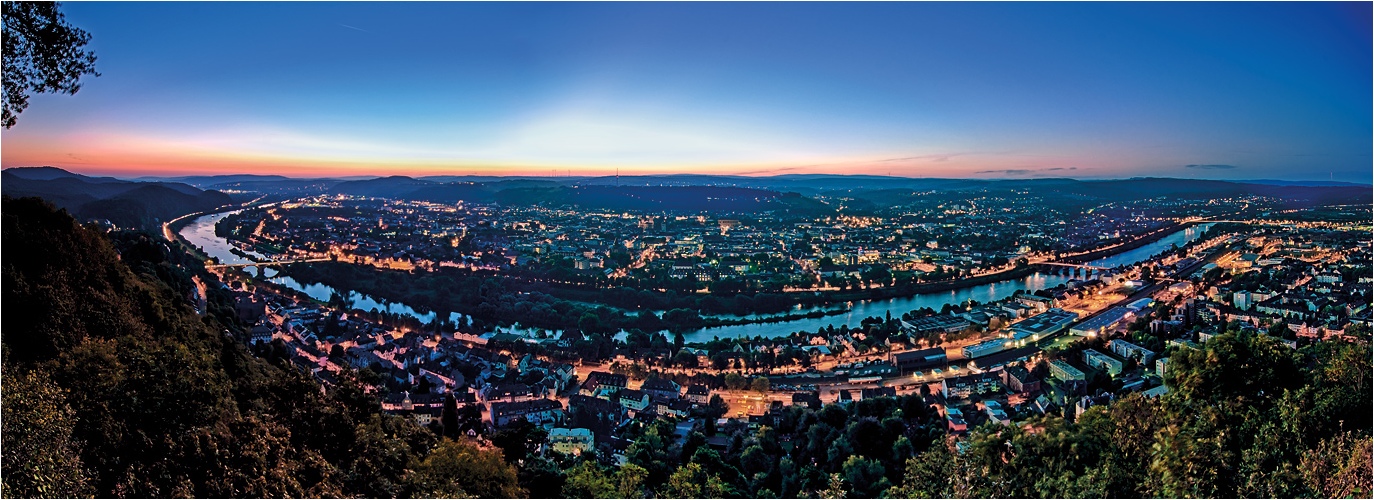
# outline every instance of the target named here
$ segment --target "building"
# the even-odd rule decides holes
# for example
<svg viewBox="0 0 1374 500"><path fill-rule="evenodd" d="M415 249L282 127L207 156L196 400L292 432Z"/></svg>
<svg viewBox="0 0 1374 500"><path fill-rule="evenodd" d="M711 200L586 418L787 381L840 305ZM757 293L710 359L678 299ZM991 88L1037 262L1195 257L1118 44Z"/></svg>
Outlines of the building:
<svg viewBox="0 0 1374 500"><path fill-rule="evenodd" d="M493 425L498 428L504 427L517 420L522 418L538 426L546 426L553 425L561 421L563 410L562 404L558 401L549 399L533 399L533 400L514 402L495 402L490 404L490 412Z"/></svg>
<svg viewBox="0 0 1374 500"><path fill-rule="evenodd" d="M1095 336L1103 334L1114 328L1124 320L1132 315L1131 311L1124 307L1113 307L1074 326L1070 330L1071 334L1079 336Z"/></svg>
<svg viewBox="0 0 1374 500"><path fill-rule="evenodd" d="M1011 425L1011 420L1001 403L997 401L985 401L985 412L988 414L990 421L998 423L1002 425Z"/></svg>
<svg viewBox="0 0 1374 500"><path fill-rule="evenodd" d="M548 432L547 440L551 449L560 453L571 455L579 455L588 449L594 448L595 444L594 435L590 429L582 428L554 428Z"/></svg>
<svg viewBox="0 0 1374 500"><path fill-rule="evenodd" d="M894 398L897 396L895 387L880 387L876 388L865 388L861 390L861 399L867 400L882 397L890 397Z"/></svg>
<svg viewBox="0 0 1374 500"><path fill-rule="evenodd" d="M1026 294L1016 294L1016 301L1031 308L1037 312L1042 313L1047 311L1055 306L1055 299L1026 293Z"/></svg>
<svg viewBox="0 0 1374 500"><path fill-rule="evenodd" d="M1169 393L1167 385L1161 385L1144 391L1141 394L1147 398L1155 398L1163 395Z"/></svg>
<svg viewBox="0 0 1374 500"><path fill-rule="evenodd" d="M1013 363L1026 361L1032 356L1039 352L1039 348L1033 345L1024 347L1005 350L997 353L981 357L970 362L968 366L972 369L984 371L990 371L994 370L998 367Z"/></svg>
<svg viewBox="0 0 1374 500"><path fill-rule="evenodd" d="M1234 293L1232 298L1234 307L1240 310L1245 311L1250 310L1254 303L1254 298L1251 292L1245 290L1241 290Z"/></svg>
<svg viewBox="0 0 1374 500"><path fill-rule="evenodd" d="M1033 375L1025 368L1018 365L1006 367L1001 373L1001 378L1004 384L1011 390L1018 393L1027 393L1041 390L1040 384L1040 380Z"/></svg>
<svg viewBox="0 0 1374 500"><path fill-rule="evenodd" d="M956 433L966 432L968 429L968 425L961 410L950 406L946 411L947 424L949 432Z"/></svg>
<svg viewBox="0 0 1374 500"><path fill-rule="evenodd" d="M691 385L687 387L684 398L683 399L694 404L705 405L709 403L711 392L705 385Z"/></svg>
<svg viewBox="0 0 1374 500"><path fill-rule="evenodd" d="M1054 360L1049 362L1049 368L1051 375L1060 380L1065 381L1086 381L1086 376L1082 371L1060 360Z"/></svg>
<svg viewBox="0 0 1374 500"><path fill-rule="evenodd" d="M1155 360L1155 367L1156 375L1163 377L1166 373L1169 360L1166 356Z"/></svg>
<svg viewBox="0 0 1374 500"><path fill-rule="evenodd" d="M1137 313L1149 307L1154 303L1153 299L1147 297L1132 302L1125 307L1133 313ZM1186 286L1186 283L1179 283Z"/></svg>
<svg viewBox="0 0 1374 500"><path fill-rule="evenodd" d="M572 423L576 425L592 427L595 433L607 433L623 420L626 416L626 412L623 406L618 403L605 399L577 394L569 396L569 413L574 419Z"/></svg>
<svg viewBox="0 0 1374 500"><path fill-rule="evenodd" d="M579 390L579 394L597 397L607 397L611 394L627 387L628 381L625 375L614 374L606 372L594 371L589 374Z"/></svg>
<svg viewBox="0 0 1374 500"><path fill-rule="evenodd" d="M951 315L934 315L918 318L914 318L909 321L901 320L901 329L904 334L922 337L937 333L956 333L968 328L972 323L963 317Z"/></svg>
<svg viewBox="0 0 1374 500"><path fill-rule="evenodd" d="M897 367L899 371L904 372L938 366L946 364L947 360L946 351L942 348L931 348L917 351L908 351L891 354L890 358L893 365Z"/></svg>
<svg viewBox="0 0 1374 500"><path fill-rule="evenodd" d="M958 377L946 378L941 381L941 393L946 398L966 398L972 395L992 394L1001 392L1001 383L996 374L984 373Z"/></svg>
<svg viewBox="0 0 1374 500"><path fill-rule="evenodd" d="M677 399L679 400L655 400L653 404L654 412L659 415L664 417L685 418L689 415L693 404L685 400Z"/></svg>
<svg viewBox="0 0 1374 500"><path fill-rule="evenodd" d="M644 381L639 390L643 391L655 399L662 400L675 400L680 398L680 387L676 382L658 377L649 377Z"/></svg>
<svg viewBox="0 0 1374 500"><path fill-rule="evenodd" d="M818 410L822 408L822 403L817 392L813 391L809 392L801 392L793 393L791 397L792 406L798 406L805 405L806 408L814 410Z"/></svg>
<svg viewBox="0 0 1374 500"><path fill-rule="evenodd" d="M962 353L965 358L972 359L1000 352L1007 349L1010 341L1001 338L988 340L974 345L967 346L962 349Z"/></svg>
<svg viewBox="0 0 1374 500"><path fill-rule="evenodd" d="M619 392L619 400L620 404L627 408L636 412L641 412L650 406L650 396L646 393L640 390L624 389Z"/></svg>
<svg viewBox="0 0 1374 500"><path fill-rule="evenodd" d="M1084 363L1089 367L1103 369L1113 376L1120 374L1123 369L1122 362L1112 357L1092 349L1085 349L1083 352Z"/></svg>
<svg viewBox="0 0 1374 500"><path fill-rule="evenodd" d="M1017 333L1028 333L1032 341L1036 341L1045 337L1059 333L1065 330L1067 326L1077 319L1078 315L1075 313L1056 308L1044 312L1012 325L1009 329Z"/></svg>
<svg viewBox="0 0 1374 500"><path fill-rule="evenodd" d="M1131 343L1124 340L1117 339L1111 341L1108 346L1112 352L1123 358L1127 359L1136 358L1142 366L1148 366L1154 359L1156 354L1152 351Z"/></svg>

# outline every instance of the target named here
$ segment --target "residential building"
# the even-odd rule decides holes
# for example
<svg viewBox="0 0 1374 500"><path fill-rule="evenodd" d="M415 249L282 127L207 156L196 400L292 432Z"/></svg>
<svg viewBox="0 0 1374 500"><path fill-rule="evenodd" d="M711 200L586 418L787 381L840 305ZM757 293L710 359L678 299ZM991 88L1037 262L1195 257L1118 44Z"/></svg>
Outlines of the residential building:
<svg viewBox="0 0 1374 500"><path fill-rule="evenodd" d="M573 455L579 455L585 451L594 447L595 443L594 435L590 429L582 428L555 428L548 431L547 441L551 449L564 454Z"/></svg>
<svg viewBox="0 0 1374 500"><path fill-rule="evenodd" d="M651 396L655 399L666 400L677 400L680 396L680 387L676 382L658 377L649 377L644 381L639 390L643 391Z"/></svg>
<svg viewBox="0 0 1374 500"><path fill-rule="evenodd" d="M1054 360L1049 362L1049 368L1051 375L1060 380L1067 381L1086 381L1086 376L1082 371L1063 361L1059 360Z"/></svg>
<svg viewBox="0 0 1374 500"><path fill-rule="evenodd" d="M1123 369L1123 363L1112 357L1092 349L1084 349L1083 354L1084 362L1088 367L1101 369L1106 371L1113 376L1120 374Z"/></svg>
<svg viewBox="0 0 1374 500"><path fill-rule="evenodd" d="M1114 353L1123 358L1127 359L1136 358L1141 366L1147 366L1153 361L1156 354L1152 351L1121 339L1114 339L1109 344L1109 349Z"/></svg>
<svg viewBox="0 0 1374 500"><path fill-rule="evenodd" d="M686 400L692 403L700 405L705 405L709 403L711 392L705 385L694 384L688 386L683 397Z"/></svg>
<svg viewBox="0 0 1374 500"><path fill-rule="evenodd" d="M1019 393L1027 393L1041 390L1040 384L1040 380L1032 375L1026 368L1017 365L1006 367L1001 373L1002 380L1010 390Z"/></svg>
<svg viewBox="0 0 1374 500"><path fill-rule="evenodd" d="M496 428L504 427L517 420L522 418L538 426L549 426L557 423L562 420L563 409L562 405L558 400L544 399L535 399L526 401L512 402L495 402L490 404L490 413L493 424Z"/></svg>

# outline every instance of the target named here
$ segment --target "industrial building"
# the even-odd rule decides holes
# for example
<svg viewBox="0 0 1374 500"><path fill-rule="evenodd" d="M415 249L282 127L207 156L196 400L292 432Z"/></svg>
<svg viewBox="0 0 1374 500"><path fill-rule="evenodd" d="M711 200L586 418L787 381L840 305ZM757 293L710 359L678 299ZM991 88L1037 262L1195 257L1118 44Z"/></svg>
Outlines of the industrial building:
<svg viewBox="0 0 1374 500"><path fill-rule="evenodd" d="M1124 320L1133 315L1128 308L1118 306L1107 310L1085 321L1074 326L1070 330L1071 334L1079 336L1095 336L1103 334L1114 328Z"/></svg>
<svg viewBox="0 0 1374 500"><path fill-rule="evenodd" d="M1070 324L1079 317L1076 313L1055 308L1012 325L1009 329L1016 333L1023 332L1029 334L1032 342L1061 332Z"/></svg>
<svg viewBox="0 0 1374 500"><path fill-rule="evenodd" d="M916 351L910 351L895 353L891 354L891 362L899 371L904 372L943 365L947 363L947 358L946 351L942 348L932 348Z"/></svg>
<svg viewBox="0 0 1374 500"><path fill-rule="evenodd" d="M933 333L953 333L961 331L969 327L972 323L963 317L951 315L935 315L911 319L913 320L900 322L903 333L910 335L924 336Z"/></svg>
<svg viewBox="0 0 1374 500"><path fill-rule="evenodd" d="M996 338L962 348L962 353L965 358L972 359L992 354L1006 350L1009 346L1010 340L1006 339Z"/></svg>

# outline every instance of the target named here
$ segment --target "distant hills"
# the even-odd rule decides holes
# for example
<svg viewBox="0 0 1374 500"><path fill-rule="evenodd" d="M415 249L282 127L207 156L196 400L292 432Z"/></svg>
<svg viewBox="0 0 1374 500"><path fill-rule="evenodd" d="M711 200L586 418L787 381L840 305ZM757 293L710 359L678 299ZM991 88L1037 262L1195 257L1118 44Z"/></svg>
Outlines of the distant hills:
<svg viewBox="0 0 1374 500"><path fill-rule="evenodd" d="M1111 180L1042 179L1024 180L920 179L872 176L806 175L764 177L675 175L574 178L525 178L475 177L415 178L400 176L339 182L321 192L450 203L461 201L480 203L564 205L615 210L704 210L753 211L779 208L783 193L794 193L809 197L822 196L850 198L850 207L878 207L902 205L919 196L939 195L954 199L972 192L1005 195L1025 193L1050 199L1070 198L1079 200L1124 201L1159 198L1210 199L1249 195L1267 196L1286 200L1293 206L1338 203L1367 203L1371 198L1371 187L1356 184L1312 185L1305 183L1262 183L1162 178L1142 178Z"/></svg>
<svg viewBox="0 0 1374 500"><path fill-rule="evenodd" d="M492 182L442 182L399 176L341 182L328 189L332 193L449 203L463 201L474 203L498 203L508 205L576 206L588 209L652 211L755 211L763 208L768 201L779 196L780 192L761 189L703 185L681 185L677 186L576 184L570 185L547 181L522 179L496 180Z"/></svg>
<svg viewBox="0 0 1374 500"><path fill-rule="evenodd" d="M283 198L323 194L339 194L448 203L493 203L517 206L536 205L600 210L774 212L818 215L836 212L824 199L843 199L846 212L860 213L908 204L920 197L935 196L953 201L971 195L1037 196L1045 199L1087 204L1160 198L1211 199L1251 195L1280 198L1290 207L1343 203L1370 203L1370 185L1321 181L1234 181L1158 178L1083 180L1063 178L987 180L815 174L760 177L691 174L581 177L481 176L455 176L348 178L292 178L276 175L228 175L138 179L134 182L105 177L87 177L53 167L5 169L5 193L13 196L32 195L43 196L83 217L109 218L117 224L161 218L191 208L195 211L227 203L224 192L242 200L256 197Z"/></svg>
<svg viewBox="0 0 1374 500"><path fill-rule="evenodd" d="M232 203L231 197L221 191L201 189L188 184L176 182L135 182L106 177L90 177L51 167L20 167L7 169L0 173L0 193L15 198L32 196L47 199L58 207L66 209L79 219L105 219L120 227L155 228L158 223L189 213L207 210Z"/></svg>

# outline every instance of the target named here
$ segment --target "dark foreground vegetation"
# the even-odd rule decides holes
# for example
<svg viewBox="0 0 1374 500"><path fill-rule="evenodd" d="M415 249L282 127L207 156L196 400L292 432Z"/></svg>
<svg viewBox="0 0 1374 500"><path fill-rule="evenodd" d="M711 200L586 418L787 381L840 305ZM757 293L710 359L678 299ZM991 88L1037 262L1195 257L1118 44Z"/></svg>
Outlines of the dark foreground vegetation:
<svg viewBox="0 0 1374 500"><path fill-rule="evenodd" d="M1178 497L1370 497L1374 474L1371 464L1371 350L1367 344L1325 342L1294 350L1269 337L1230 329L1197 349L1173 349L1166 382L1171 392L1154 400L1133 394L1074 418L1050 414L1018 427L989 425L975 429L955 447L931 398L916 396L871 399L816 409L790 407L756 429L742 424L699 426L679 442L668 422L631 423L625 466L610 466L610 456L541 454L544 432L525 424L485 435L481 440L449 440L454 431L416 426L411 420L383 415L377 397L364 391L370 375L343 374L329 391L289 366L256 359L231 335L238 330L226 297L212 291L207 315L199 317L186 300L193 274L210 279L198 263L147 233L97 233L36 199L3 201L4 300L3 383L3 497L299 497L452 497Z"/></svg>
<svg viewBox="0 0 1374 500"><path fill-rule="evenodd" d="M3 497L341 497L451 496L459 492L486 497L521 497L514 468L502 462L499 451L479 449L471 443L447 441L407 419L382 415L379 401L356 379L345 375L336 388L323 393L315 381L288 365L263 362L226 334L229 317L197 316L184 298L195 262L169 250L162 241L136 234L117 235L116 244L98 232L81 227L69 216L35 199L3 200L4 302L3 419ZM233 310L223 301L216 310Z"/></svg>

